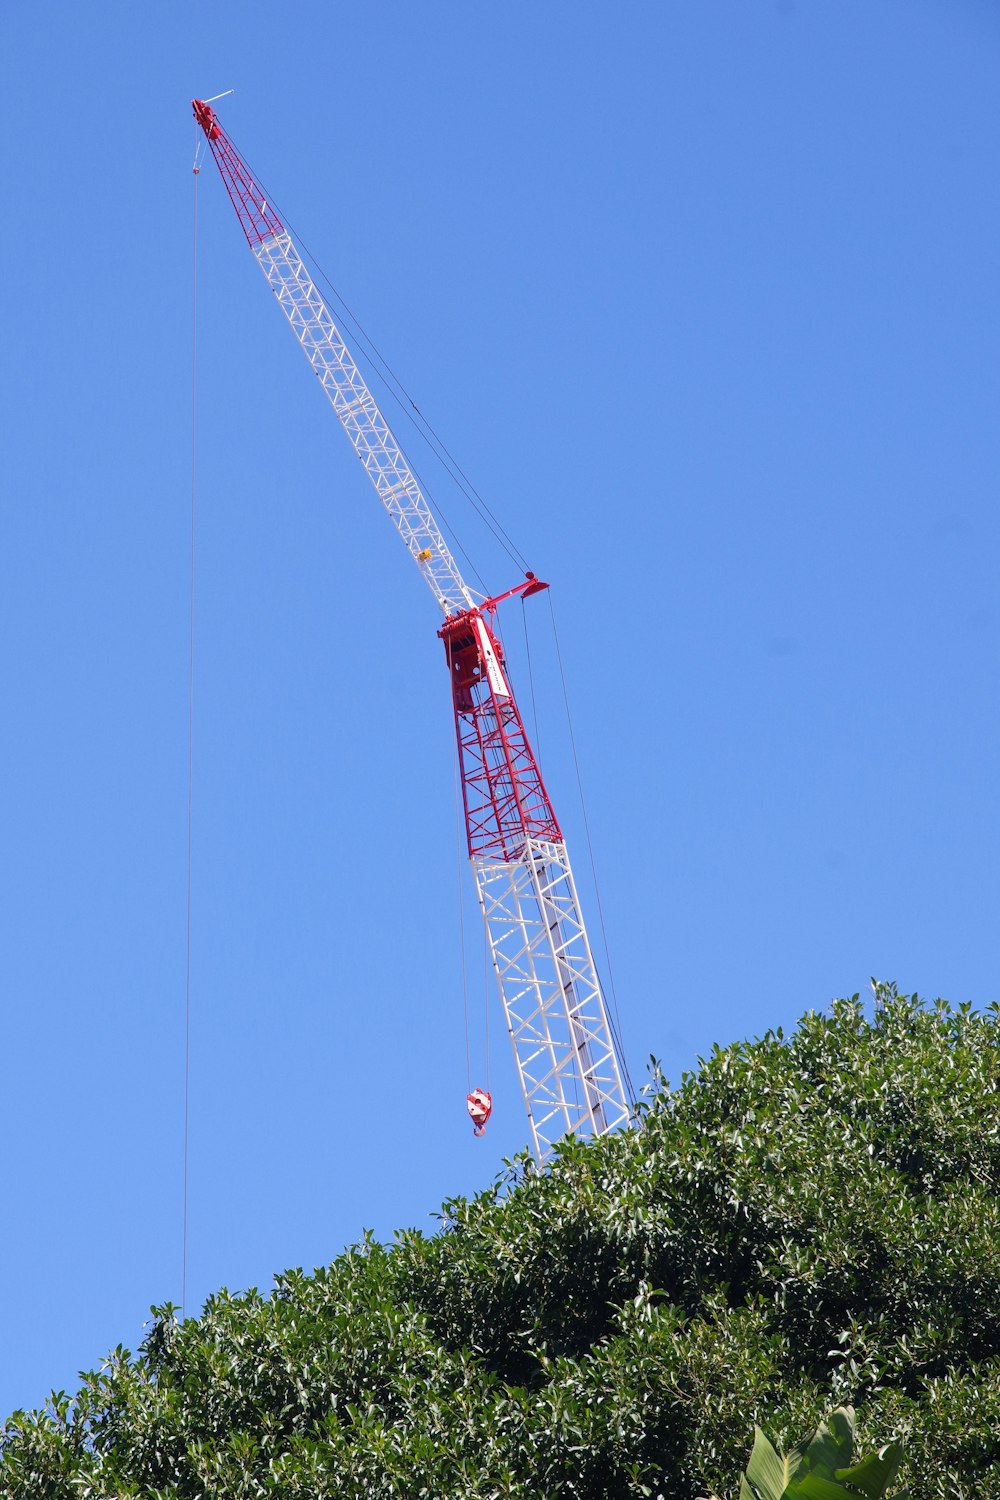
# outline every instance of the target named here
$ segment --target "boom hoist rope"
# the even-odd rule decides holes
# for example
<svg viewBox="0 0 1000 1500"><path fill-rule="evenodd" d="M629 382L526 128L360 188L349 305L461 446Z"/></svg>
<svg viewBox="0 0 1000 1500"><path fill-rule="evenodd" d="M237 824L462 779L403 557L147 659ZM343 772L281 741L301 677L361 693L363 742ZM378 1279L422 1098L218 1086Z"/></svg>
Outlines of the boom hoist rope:
<svg viewBox="0 0 1000 1500"><path fill-rule="evenodd" d="M630 1115L622 1071L578 896L565 840L516 703L496 625L497 610L507 599L531 597L549 587L531 573L508 590L486 598L469 588L428 505L424 490L375 400L280 216L220 125L209 101L192 104L251 250L391 520L445 618L437 632L444 645L451 685L467 849L529 1121L534 1153L540 1161L566 1132L598 1136L628 1123ZM475 1127L482 1102L470 1091L469 1107Z"/></svg>
<svg viewBox="0 0 1000 1500"><path fill-rule="evenodd" d="M389 398L438 461L469 503L475 513L516 567L527 570L526 560L488 503L469 478L463 467L425 416L415 400L359 320L288 217L271 196L270 204L301 248L304 260L312 265L318 277L340 309L345 324L353 333L373 373L377 376ZM456 547L474 572L474 566L453 534ZM253 177L258 180L249 165L244 158L244 165ZM430 497L418 474L417 479Z"/></svg>

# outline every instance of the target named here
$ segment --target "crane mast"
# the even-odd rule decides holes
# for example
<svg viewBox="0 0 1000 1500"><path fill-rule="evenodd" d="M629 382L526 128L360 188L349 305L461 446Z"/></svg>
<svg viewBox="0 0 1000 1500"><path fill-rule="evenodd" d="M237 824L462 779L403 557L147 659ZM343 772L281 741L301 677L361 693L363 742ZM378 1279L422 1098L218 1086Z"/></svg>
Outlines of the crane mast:
<svg viewBox="0 0 1000 1500"><path fill-rule="evenodd" d="M493 627L498 606L510 597L530 595L547 587L532 574L507 592L485 599L468 588L413 473L280 218L238 154L209 104L195 99L193 105L249 245L388 514L445 616L440 630L450 676L469 856L526 1106L535 1155L541 1161L565 1132L599 1135L627 1123L630 1112L609 1020L576 890L568 853L510 684L502 647Z"/></svg>

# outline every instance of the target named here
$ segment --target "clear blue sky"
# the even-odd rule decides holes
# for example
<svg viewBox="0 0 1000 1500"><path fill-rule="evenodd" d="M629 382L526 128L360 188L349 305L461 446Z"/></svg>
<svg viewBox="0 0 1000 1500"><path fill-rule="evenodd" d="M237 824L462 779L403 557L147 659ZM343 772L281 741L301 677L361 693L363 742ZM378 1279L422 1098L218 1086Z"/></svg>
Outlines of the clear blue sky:
<svg viewBox="0 0 1000 1500"><path fill-rule="evenodd" d="M0 1410L39 1402L120 1341L135 1347L149 1303L180 1296L193 130L188 99L234 87L223 121L540 574L552 581L629 1059L638 1079L651 1052L675 1079L715 1042L760 1032L880 978L983 1006L998 997L998 439L1000 11L993 0L668 0L656 3L345 5L8 4L0 36L5 245L0 570L4 700L2 912L4 1232L0 1240ZM527 1133L494 1007L494 1122L477 1143L466 1121L450 713L435 611L272 302L210 163L200 178L200 322L189 1311L217 1286L266 1285L277 1268L325 1262L367 1226L423 1225L446 1194L483 1187ZM529 605L542 760L582 874L586 855L544 601ZM452 496L441 499L493 590L517 577ZM469 962L481 1076L481 954L470 914ZM507 630L523 688L518 605Z"/></svg>

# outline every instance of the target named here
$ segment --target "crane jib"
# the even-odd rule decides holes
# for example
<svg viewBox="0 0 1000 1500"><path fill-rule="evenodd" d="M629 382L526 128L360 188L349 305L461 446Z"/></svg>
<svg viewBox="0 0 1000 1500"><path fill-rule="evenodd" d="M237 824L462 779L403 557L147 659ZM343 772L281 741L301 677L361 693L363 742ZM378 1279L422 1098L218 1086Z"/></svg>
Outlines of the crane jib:
<svg viewBox="0 0 1000 1500"><path fill-rule="evenodd" d="M496 608L505 599L528 596L548 587L529 572L523 582L493 598L476 597L465 583L418 482L280 218L221 127L210 104L195 99L193 106L251 250L383 505L445 617L439 630L448 662L470 860L536 1155L541 1160L566 1132L601 1134L629 1123L631 1110L564 839L516 702L500 640L491 627ZM489 1112L483 1101L475 1100L484 1125Z"/></svg>

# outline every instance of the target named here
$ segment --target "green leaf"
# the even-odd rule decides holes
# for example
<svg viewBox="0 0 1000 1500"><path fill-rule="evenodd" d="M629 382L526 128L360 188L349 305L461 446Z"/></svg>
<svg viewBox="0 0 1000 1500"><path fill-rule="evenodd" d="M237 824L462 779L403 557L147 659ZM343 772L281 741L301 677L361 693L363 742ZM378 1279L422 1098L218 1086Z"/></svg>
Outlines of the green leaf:
<svg viewBox="0 0 1000 1500"><path fill-rule="evenodd" d="M851 1490L872 1500L880 1500L896 1476L903 1457L901 1446L893 1443L884 1448L879 1454L871 1456L854 1466L837 1470L834 1477Z"/></svg>
<svg viewBox="0 0 1000 1500"><path fill-rule="evenodd" d="M851 1500L854 1493L832 1479L817 1473L806 1472L796 1479L789 1490L788 1500Z"/></svg>
<svg viewBox="0 0 1000 1500"><path fill-rule="evenodd" d="M840 1407L835 1410L826 1421L821 1423L813 1437L806 1446L806 1459L809 1470L832 1480L837 1469L850 1465L853 1456L854 1438L854 1412L852 1407Z"/></svg>
<svg viewBox="0 0 1000 1500"><path fill-rule="evenodd" d="M756 1489L762 1500L781 1500L802 1462L801 1450L794 1449L787 1455L779 1455L762 1430L757 1426L752 1450L745 1477Z"/></svg>

